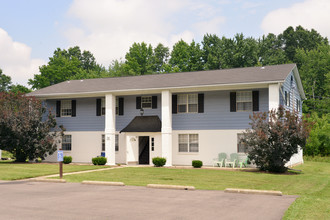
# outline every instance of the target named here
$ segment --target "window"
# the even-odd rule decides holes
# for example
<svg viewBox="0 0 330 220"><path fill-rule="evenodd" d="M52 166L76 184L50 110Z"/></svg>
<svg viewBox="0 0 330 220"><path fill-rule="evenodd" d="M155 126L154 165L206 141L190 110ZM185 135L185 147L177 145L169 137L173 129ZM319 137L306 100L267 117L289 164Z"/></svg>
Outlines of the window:
<svg viewBox="0 0 330 220"><path fill-rule="evenodd" d="M68 117L72 116L72 101L70 100L62 100L61 103L61 117Z"/></svg>
<svg viewBox="0 0 330 220"><path fill-rule="evenodd" d="M118 97L116 97L116 101L115 110L116 115L119 115L119 101Z"/></svg>
<svg viewBox="0 0 330 220"><path fill-rule="evenodd" d="M196 93L192 94L179 94L177 97L177 103L178 113L197 113L198 111L198 94Z"/></svg>
<svg viewBox="0 0 330 220"><path fill-rule="evenodd" d="M101 114L102 116L105 115L105 98L102 98L101 101ZM119 113L119 101L118 97L116 97L116 101L115 105L116 103L115 107L116 115L120 114Z"/></svg>
<svg viewBox="0 0 330 220"><path fill-rule="evenodd" d="M119 135L116 134L115 137L115 151L119 151ZM105 151L105 136L106 135L102 134L102 151Z"/></svg>
<svg viewBox="0 0 330 220"><path fill-rule="evenodd" d="M64 135L62 138L62 150L71 151L72 143L72 139L71 135Z"/></svg>
<svg viewBox="0 0 330 220"><path fill-rule="evenodd" d="M244 139L244 134L237 134L237 152L240 153L247 153L249 149L245 144L243 140L242 142L240 141L243 137Z"/></svg>
<svg viewBox="0 0 330 220"><path fill-rule="evenodd" d="M241 92L237 92L236 103L237 109L235 110L240 111L252 111L252 91L239 91Z"/></svg>
<svg viewBox="0 0 330 220"><path fill-rule="evenodd" d="M179 134L179 152L199 152L199 147L198 134Z"/></svg>
<svg viewBox="0 0 330 220"><path fill-rule="evenodd" d="M300 100L296 99L296 111L298 111L299 113L300 109Z"/></svg>
<svg viewBox="0 0 330 220"><path fill-rule="evenodd" d="M141 99L141 108L145 109L149 109L152 108L152 96L142 96Z"/></svg>
<svg viewBox="0 0 330 220"><path fill-rule="evenodd" d="M285 105L288 106L288 96L286 95L288 95L286 90L285 92Z"/></svg>

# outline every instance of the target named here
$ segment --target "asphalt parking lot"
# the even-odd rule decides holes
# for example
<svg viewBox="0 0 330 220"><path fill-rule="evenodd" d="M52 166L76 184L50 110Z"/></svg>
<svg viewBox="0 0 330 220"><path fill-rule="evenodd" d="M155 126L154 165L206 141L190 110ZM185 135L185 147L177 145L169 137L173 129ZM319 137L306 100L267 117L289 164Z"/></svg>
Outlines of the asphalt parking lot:
<svg viewBox="0 0 330 220"><path fill-rule="evenodd" d="M113 186L85 185L78 183L53 183L18 181L2 181L0 184L0 219L7 219L90 219L191 219L264 219L281 219L284 213L291 204L298 197L290 196L250 195L245 194L227 193L220 191L197 190L193 191L162 189L153 189L144 187L130 186Z"/></svg>

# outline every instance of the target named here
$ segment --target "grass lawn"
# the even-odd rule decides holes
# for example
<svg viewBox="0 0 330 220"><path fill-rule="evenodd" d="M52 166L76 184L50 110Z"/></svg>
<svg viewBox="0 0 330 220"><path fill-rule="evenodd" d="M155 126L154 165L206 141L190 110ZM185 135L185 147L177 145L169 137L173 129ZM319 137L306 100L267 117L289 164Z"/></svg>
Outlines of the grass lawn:
<svg viewBox="0 0 330 220"><path fill-rule="evenodd" d="M242 188L251 189L278 190L289 195L298 195L300 196L290 207L285 214L284 219L329 219L330 213L330 188L329 184L330 176L330 163L318 162L308 162L294 168L304 171L298 174L295 173L282 175L254 172L234 171L195 169L177 169L145 167L133 167L90 173L75 175L65 176L65 180L73 182L80 182L84 180L113 181L118 181L123 182L127 185L145 186L147 184L161 184L184 185L190 185L194 186L198 189L211 190L223 190L226 188Z"/></svg>
<svg viewBox="0 0 330 220"><path fill-rule="evenodd" d="M29 178L40 176L55 174L59 173L59 166L57 163L51 164L28 163L22 164L7 162L1 162L0 165L0 180L13 180ZM71 172L96 169L102 168L106 168L104 166L84 165L68 165L64 164L63 167L63 172Z"/></svg>

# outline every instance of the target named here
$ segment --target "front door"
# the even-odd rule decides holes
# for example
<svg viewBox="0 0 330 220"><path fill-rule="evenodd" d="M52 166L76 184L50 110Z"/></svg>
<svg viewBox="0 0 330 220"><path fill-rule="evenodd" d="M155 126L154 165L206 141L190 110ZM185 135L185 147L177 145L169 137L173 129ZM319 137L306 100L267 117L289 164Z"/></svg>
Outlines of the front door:
<svg viewBox="0 0 330 220"><path fill-rule="evenodd" d="M149 136L139 136L139 164L149 164Z"/></svg>

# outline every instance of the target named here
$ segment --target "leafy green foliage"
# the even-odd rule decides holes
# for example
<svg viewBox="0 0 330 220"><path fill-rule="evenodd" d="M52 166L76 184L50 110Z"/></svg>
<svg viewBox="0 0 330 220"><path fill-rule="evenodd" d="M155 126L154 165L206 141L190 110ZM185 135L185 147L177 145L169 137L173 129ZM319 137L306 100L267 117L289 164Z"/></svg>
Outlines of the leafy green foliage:
<svg viewBox="0 0 330 220"><path fill-rule="evenodd" d="M166 158L160 157L155 157L151 159L153 160L152 161L154 165L154 166L159 167L163 167L166 163Z"/></svg>
<svg viewBox="0 0 330 220"><path fill-rule="evenodd" d="M33 79L29 79L29 84L35 89L39 89L55 84L71 79L74 79L82 77L86 78L90 78L88 74L89 72L92 75L98 74L105 68L103 68L96 64L94 56L88 51L81 52L80 48L77 46L66 50L62 50L58 47L54 52L53 57L50 57L47 65L44 65L39 68L40 74L35 74Z"/></svg>
<svg viewBox="0 0 330 220"><path fill-rule="evenodd" d="M153 71L153 49L151 45L147 45L146 43L142 42L141 44L139 43L135 43L129 48L129 52L125 54L127 55L125 56L126 60L125 65L126 72L130 75L140 75L151 74Z"/></svg>
<svg viewBox="0 0 330 220"><path fill-rule="evenodd" d="M2 73L2 69L0 69L0 92L4 92L9 90L11 83L11 77L6 75Z"/></svg>
<svg viewBox="0 0 330 220"><path fill-rule="evenodd" d="M63 128L58 128L56 122L55 117L50 113L45 115L47 109L42 104L40 100L38 100L33 97L26 97L21 94L7 93L2 92L0 95L0 149L8 151L12 153L16 159L16 161L25 162L28 157L29 161L39 157L44 160L46 156L52 154L57 150L56 139L62 135Z"/></svg>
<svg viewBox="0 0 330 220"><path fill-rule="evenodd" d="M323 156L329 156L330 154L330 114L326 114L321 117L320 117L315 113L313 113L309 119L309 121L314 122L314 124L309 136L304 153L307 155L314 156L320 155Z"/></svg>
<svg viewBox="0 0 330 220"><path fill-rule="evenodd" d="M301 119L296 112L284 111L284 107L280 106L277 111L273 110L266 112L253 113L253 116L250 116L251 122L251 129L247 129L244 133L244 137L240 140L245 143L249 148L248 152L250 160L254 160L255 164L262 170L266 170L272 172L284 172L288 169L284 166L296 152L297 154L299 146L304 149L306 144L311 125L307 120Z"/></svg>
<svg viewBox="0 0 330 220"><path fill-rule="evenodd" d="M66 164L70 164L72 161L72 157L70 156L64 156L63 159L63 163Z"/></svg>
<svg viewBox="0 0 330 220"><path fill-rule="evenodd" d="M203 162L199 160L193 160L192 162L192 166L195 168L201 168L203 166Z"/></svg>
<svg viewBox="0 0 330 220"><path fill-rule="evenodd" d="M94 157L96 158L92 158L92 163L95 165L105 165L107 162L107 158L103 157Z"/></svg>

